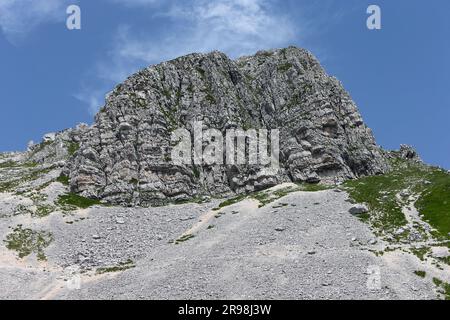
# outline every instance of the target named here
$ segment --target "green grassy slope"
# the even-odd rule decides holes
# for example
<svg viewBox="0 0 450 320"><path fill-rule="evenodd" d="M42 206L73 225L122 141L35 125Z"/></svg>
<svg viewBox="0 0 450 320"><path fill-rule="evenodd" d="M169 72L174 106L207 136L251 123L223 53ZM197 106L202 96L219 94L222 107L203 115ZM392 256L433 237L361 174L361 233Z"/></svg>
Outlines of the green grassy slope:
<svg viewBox="0 0 450 320"><path fill-rule="evenodd" d="M374 228L385 233L405 225L407 221L401 207L415 205L421 215L422 220L426 221L436 230L433 235L440 240L450 240L450 175L447 171L418 162L398 159L391 160L392 170L386 175L366 177L344 183L344 189L348 191L353 200L360 203L366 203L372 212L367 218ZM414 204L411 198L417 199Z"/></svg>

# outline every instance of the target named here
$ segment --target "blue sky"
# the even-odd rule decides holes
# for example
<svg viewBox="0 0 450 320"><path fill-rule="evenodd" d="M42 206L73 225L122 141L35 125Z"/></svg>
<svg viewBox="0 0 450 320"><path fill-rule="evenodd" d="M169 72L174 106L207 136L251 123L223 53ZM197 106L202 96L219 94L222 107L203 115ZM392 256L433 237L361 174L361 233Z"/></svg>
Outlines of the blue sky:
<svg viewBox="0 0 450 320"><path fill-rule="evenodd" d="M426 162L450 168L450 141L449 137L450 105L450 1L446 0L314 0L78 0L0 0L0 104L2 113L0 129L0 151L23 150L29 140L39 141L44 133L72 127L80 122L92 123L94 114L102 104L104 95L127 76L140 68L191 52L223 51L232 57L253 53L258 50L293 45L306 48L315 54L329 73L341 80L359 107L367 124L372 128L379 144L388 149L397 149L401 143L414 144ZM82 30L69 31L66 27L66 7L71 4L80 5L82 15ZM371 4L380 5L382 12L382 30L371 31L366 28L366 9Z"/></svg>

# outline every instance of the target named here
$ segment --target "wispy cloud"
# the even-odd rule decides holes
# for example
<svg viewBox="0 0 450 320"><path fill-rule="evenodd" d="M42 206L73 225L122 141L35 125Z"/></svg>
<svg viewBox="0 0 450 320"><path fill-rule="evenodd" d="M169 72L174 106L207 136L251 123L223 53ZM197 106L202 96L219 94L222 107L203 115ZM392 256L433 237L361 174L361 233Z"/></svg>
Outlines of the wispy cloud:
<svg viewBox="0 0 450 320"><path fill-rule="evenodd" d="M118 28L114 37L113 45L109 51L107 59L96 64L96 76L102 83L111 85L122 81L128 76L140 68L186 54L194 52L207 52L215 50L220 50L233 57L254 53L258 50L288 45L294 41L297 33L298 24L294 24L286 13L277 12L276 2L271 0L197 0L185 1L169 0L163 3L159 0L127 0L119 2L123 5L149 7L154 17L163 18L169 22L167 27L158 30L158 37L146 30L140 30L132 25L123 25ZM98 97L92 98L85 92L80 95L84 97L83 101L102 101ZM93 94L97 94L99 90L92 90ZM115 3L119 0L107 0Z"/></svg>
<svg viewBox="0 0 450 320"><path fill-rule="evenodd" d="M291 22L288 15L276 12L276 5L274 1L268 0L196 0L192 1L172 1L170 6L158 14L165 16L174 22L174 27L163 37L158 40L148 36L148 32L137 36L130 32L130 28L120 28L117 35L117 44L113 49L118 56L126 59L141 60L148 63L163 60L192 52L205 52L213 50L221 50L233 57L254 52L259 49L285 45L295 38L298 25ZM144 0L138 1L129 1L125 2L149 2Z"/></svg>
<svg viewBox="0 0 450 320"><path fill-rule="evenodd" d="M77 93L72 96L82 102L88 106L88 110L91 115L95 115L102 104L104 100L104 90L100 87L102 86L97 86L98 88L96 89L92 87L86 87L82 86L84 87Z"/></svg>
<svg viewBox="0 0 450 320"><path fill-rule="evenodd" d="M40 25L45 23L62 21L66 18L65 13L65 9L69 4L70 0L0 0L0 29L5 36L10 42L15 43L23 39L31 31ZM71 1L71 3L78 2L76 1Z"/></svg>

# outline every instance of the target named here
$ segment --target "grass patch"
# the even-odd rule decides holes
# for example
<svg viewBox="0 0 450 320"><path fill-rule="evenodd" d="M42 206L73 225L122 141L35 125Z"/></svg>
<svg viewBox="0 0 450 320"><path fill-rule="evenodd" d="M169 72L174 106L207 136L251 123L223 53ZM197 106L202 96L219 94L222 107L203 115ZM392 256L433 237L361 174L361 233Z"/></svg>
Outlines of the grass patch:
<svg viewBox="0 0 450 320"><path fill-rule="evenodd" d="M426 259L426 255L430 252L430 248L428 247L423 247L421 248L410 248L410 251L415 255L422 261L424 261Z"/></svg>
<svg viewBox="0 0 450 320"><path fill-rule="evenodd" d="M161 113L168 126L168 128L170 132L174 131L177 127L177 121L174 115L176 113L172 110L167 110L163 107L161 106L160 105L159 110Z"/></svg>
<svg viewBox="0 0 450 320"><path fill-rule="evenodd" d="M272 193L268 190L259 192L252 196L255 199L260 202L259 206L260 208L265 206L270 203L288 194L288 190L292 188L285 188L282 190L277 190L276 193L278 194Z"/></svg>
<svg viewBox="0 0 450 320"><path fill-rule="evenodd" d="M195 236L191 234L187 234L182 236L181 237L176 240L175 239L175 244L179 244L187 241L195 237Z"/></svg>
<svg viewBox="0 0 450 320"><path fill-rule="evenodd" d="M368 213L364 213L357 216L357 218L361 221L367 223L370 221L370 214Z"/></svg>
<svg viewBox="0 0 450 320"><path fill-rule="evenodd" d="M443 282L443 281L437 278L433 278L433 282L436 286L440 286Z"/></svg>
<svg viewBox="0 0 450 320"><path fill-rule="evenodd" d="M38 166L39 164L37 162L31 161L32 162L27 162L22 165L22 167L27 168L34 168Z"/></svg>
<svg viewBox="0 0 450 320"><path fill-rule="evenodd" d="M23 229L22 225L18 225L13 231L13 232L7 235L5 242L8 249L18 252L19 258L23 258L33 253L37 253L37 259L41 261L45 261L46 257L44 253L44 248L48 247L53 240L53 237L51 233L42 231L35 231L31 229Z"/></svg>
<svg viewBox="0 0 450 320"><path fill-rule="evenodd" d="M33 168L39 165L35 162L29 162L21 163L8 160L8 161L1 163L0 164L0 169L17 168Z"/></svg>
<svg viewBox="0 0 450 320"><path fill-rule="evenodd" d="M18 163L10 160L8 160L8 161L0 163L0 169L8 168L12 168L20 166L19 165Z"/></svg>
<svg viewBox="0 0 450 320"><path fill-rule="evenodd" d="M73 142L69 142L71 143L67 143L67 150L69 154L69 156L73 156L80 148L80 147L79 143Z"/></svg>
<svg viewBox="0 0 450 320"><path fill-rule="evenodd" d="M17 187L19 185L19 181L15 180L17 181L11 181L1 182L0 185L0 191L1 193L13 191L13 189Z"/></svg>
<svg viewBox="0 0 450 320"><path fill-rule="evenodd" d="M278 65L278 67L277 68L279 72L283 72L283 73L288 71L291 67L292 67L294 66L290 63L285 63Z"/></svg>
<svg viewBox="0 0 450 320"><path fill-rule="evenodd" d="M196 70L201 76L203 78L205 77L206 71L203 69L199 67L197 67Z"/></svg>
<svg viewBox="0 0 450 320"><path fill-rule="evenodd" d="M219 204L218 208L214 208L213 210L219 210L225 207L227 207L240 202L246 198L247 198L247 195L243 194L245 195L240 195L236 197L229 199L226 200Z"/></svg>
<svg viewBox="0 0 450 320"><path fill-rule="evenodd" d="M63 174L62 174L55 180L58 182L62 183L64 185L68 186L70 183L70 178L67 176Z"/></svg>
<svg viewBox="0 0 450 320"><path fill-rule="evenodd" d="M421 196L416 203L416 207L423 216L423 218L433 226L439 233L442 238L450 239L449 235L450 231L450 174L442 170L435 169L426 176L427 180L432 183L427 186L425 186Z"/></svg>
<svg viewBox="0 0 450 320"><path fill-rule="evenodd" d="M437 278L433 278L433 282L438 288L438 292L442 294L443 295L445 300L450 300L450 284L443 281Z"/></svg>
<svg viewBox="0 0 450 320"><path fill-rule="evenodd" d="M68 194L59 196L57 203L59 205L65 207L70 206L68 207L73 207L85 209L90 207L94 205L102 205L102 204L99 200L95 199L86 198L78 195L74 193L70 193Z"/></svg>
<svg viewBox="0 0 450 320"><path fill-rule="evenodd" d="M128 269L135 268L136 266L132 260L130 259L128 259L128 260L124 262L120 262L117 266L105 267L98 268L96 271L97 274L111 273L124 271Z"/></svg>
<svg viewBox="0 0 450 320"><path fill-rule="evenodd" d="M415 274L420 277L423 278L427 277L426 276L426 272L424 271L417 270L419 271L414 271L414 275Z"/></svg>
<svg viewBox="0 0 450 320"><path fill-rule="evenodd" d="M450 265L450 256L446 256L448 257L437 257L436 259L445 264Z"/></svg>
<svg viewBox="0 0 450 320"><path fill-rule="evenodd" d="M331 189L332 187L328 185L319 184L303 183L298 183L297 186L297 191L311 192L315 192L327 190Z"/></svg>
<svg viewBox="0 0 450 320"><path fill-rule="evenodd" d="M193 166L192 169L193 174L196 179L199 179L200 177L200 172L198 168L196 167L198 166Z"/></svg>
<svg viewBox="0 0 450 320"><path fill-rule="evenodd" d="M196 197L185 199L177 199L167 204L181 205L184 204L192 204L190 203L202 204L210 202L210 198L201 196L196 196Z"/></svg>
<svg viewBox="0 0 450 320"><path fill-rule="evenodd" d="M37 208L36 212L33 215L41 218L47 216L51 213L55 211L55 207L51 205L43 204L42 205L38 205Z"/></svg>
<svg viewBox="0 0 450 320"><path fill-rule="evenodd" d="M207 101L211 103L209 104L216 104L216 100L214 96L210 93L207 93L206 98Z"/></svg>

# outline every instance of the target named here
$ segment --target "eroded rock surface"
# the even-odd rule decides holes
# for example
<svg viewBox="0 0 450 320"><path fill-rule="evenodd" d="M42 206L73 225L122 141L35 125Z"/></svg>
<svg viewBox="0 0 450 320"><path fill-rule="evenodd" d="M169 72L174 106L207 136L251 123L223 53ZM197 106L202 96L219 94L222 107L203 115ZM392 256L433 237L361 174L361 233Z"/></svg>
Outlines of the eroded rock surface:
<svg viewBox="0 0 450 320"><path fill-rule="evenodd" d="M308 51L291 47L286 49L260 52L253 56L232 60L222 53L193 54L147 68L130 77L107 96L105 105L97 115L94 125L80 136L80 148L70 160L66 171L70 178L72 190L85 196L99 198L118 204L159 204L171 200L189 199L202 195L223 195L248 192L265 188L284 182L335 182L366 175L383 173L388 167L369 129L364 123L354 103L339 81L327 75L315 58ZM192 134L194 121L202 121L204 128L219 129L225 137L225 130L235 128L280 129L280 171L268 172L263 166L188 165L174 166L170 158L172 148L171 135L176 128L187 128Z"/></svg>

